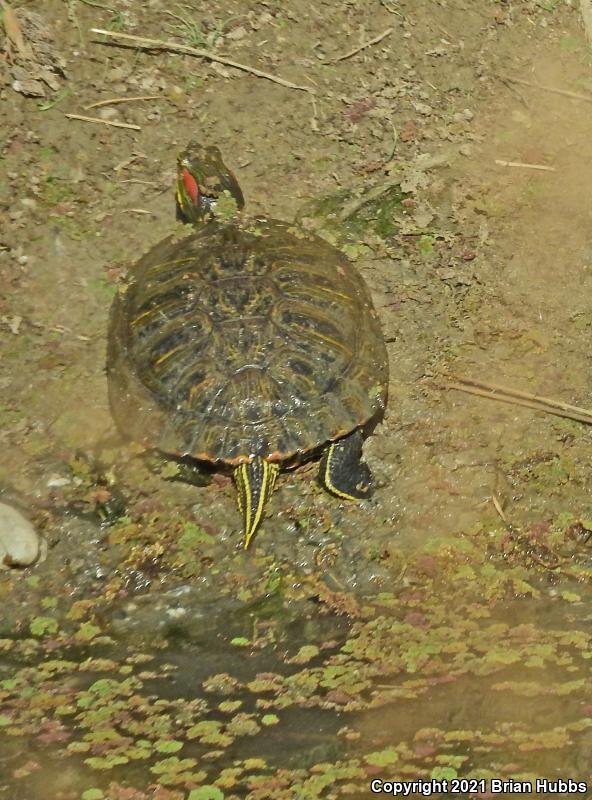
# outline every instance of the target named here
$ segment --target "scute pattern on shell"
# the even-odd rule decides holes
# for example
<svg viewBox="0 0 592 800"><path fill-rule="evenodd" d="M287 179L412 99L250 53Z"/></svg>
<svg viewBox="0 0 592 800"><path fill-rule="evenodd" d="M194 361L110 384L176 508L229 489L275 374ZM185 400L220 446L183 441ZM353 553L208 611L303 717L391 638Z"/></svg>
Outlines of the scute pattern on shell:
<svg viewBox="0 0 592 800"><path fill-rule="evenodd" d="M320 238L276 221L255 218L248 226L211 222L183 240L166 239L148 252L130 272L128 285L114 300L110 329L108 369L111 407L118 427L145 445L210 461L237 464L255 454L277 461L299 461L304 454L365 424L384 407L387 378L387 361L382 332L367 289L358 273L340 252Z"/></svg>

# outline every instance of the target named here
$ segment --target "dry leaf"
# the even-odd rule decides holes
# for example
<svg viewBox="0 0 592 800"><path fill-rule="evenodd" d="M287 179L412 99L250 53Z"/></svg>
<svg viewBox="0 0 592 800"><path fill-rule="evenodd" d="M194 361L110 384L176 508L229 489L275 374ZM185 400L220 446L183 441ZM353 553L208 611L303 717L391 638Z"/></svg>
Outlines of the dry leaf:
<svg viewBox="0 0 592 800"><path fill-rule="evenodd" d="M415 208L412 214L412 217L417 227L421 229L427 228L430 223L434 218L434 214L427 204L421 203Z"/></svg>
<svg viewBox="0 0 592 800"><path fill-rule="evenodd" d="M47 97L47 88L56 93L60 87L61 79L65 77L65 61L55 49L50 27L41 15L20 7L13 12L6 4L6 0L0 0L0 9L4 9L4 21L11 32L7 38L7 46L12 48L11 56L12 68L11 67L12 88L23 95L31 97ZM18 54L13 43L17 29L25 50L24 54L20 47Z"/></svg>

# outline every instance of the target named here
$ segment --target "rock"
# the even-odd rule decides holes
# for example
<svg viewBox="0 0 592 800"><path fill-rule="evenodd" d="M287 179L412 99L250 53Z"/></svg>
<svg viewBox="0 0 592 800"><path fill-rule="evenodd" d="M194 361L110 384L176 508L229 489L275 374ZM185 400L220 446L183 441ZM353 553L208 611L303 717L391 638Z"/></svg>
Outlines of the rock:
<svg viewBox="0 0 592 800"><path fill-rule="evenodd" d="M237 41L244 38L248 34L245 28L241 26L233 29L226 34L223 38Z"/></svg>
<svg viewBox="0 0 592 800"><path fill-rule="evenodd" d="M416 111L420 114L424 116L429 116L433 113L433 109L428 104L420 102L413 102L412 104Z"/></svg>
<svg viewBox="0 0 592 800"><path fill-rule="evenodd" d="M27 566L45 556L45 542L37 533L31 523L15 508L4 503L0 503L0 569L5 569L17 566Z"/></svg>
<svg viewBox="0 0 592 800"><path fill-rule="evenodd" d="M110 106L100 108L98 115L101 119L109 121L119 120L119 113L117 109Z"/></svg>

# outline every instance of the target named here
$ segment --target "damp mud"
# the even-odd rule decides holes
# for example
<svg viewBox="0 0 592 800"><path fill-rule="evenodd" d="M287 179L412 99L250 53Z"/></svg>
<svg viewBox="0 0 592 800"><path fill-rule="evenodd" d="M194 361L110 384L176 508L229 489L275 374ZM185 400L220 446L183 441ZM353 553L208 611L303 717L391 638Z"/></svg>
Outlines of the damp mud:
<svg viewBox="0 0 592 800"><path fill-rule="evenodd" d="M513 782L576 780L592 791L592 708L591 697L592 547L590 393L592 243L590 110L592 61L576 2L392 2L328 4L236 2L178 5L46 1L5 8L0 71L0 501L25 514L44 541L36 564L0 571L0 800L64 800L304 800L370 797L370 782L474 780L457 797L509 797ZM377 486L370 501L345 504L317 487L314 464L282 473L261 530L245 553L232 483L226 475L144 451L120 437L109 414L105 372L109 307L130 263L176 228L173 190L176 152L196 137L218 146L241 184L249 212L295 221L341 248L365 277L381 320L391 365L387 412L364 447ZM91 28L173 42L220 56L212 60L92 33ZM545 412L532 407L533 397L549 398ZM255 68L273 79L227 64L228 60Z"/></svg>

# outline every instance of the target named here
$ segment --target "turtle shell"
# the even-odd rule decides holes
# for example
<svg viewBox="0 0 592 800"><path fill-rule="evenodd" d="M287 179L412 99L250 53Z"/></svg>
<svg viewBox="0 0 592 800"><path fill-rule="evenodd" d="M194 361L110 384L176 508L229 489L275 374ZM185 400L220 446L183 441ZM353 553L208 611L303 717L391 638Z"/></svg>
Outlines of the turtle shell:
<svg viewBox="0 0 592 800"><path fill-rule="evenodd" d="M381 328L367 288L357 271L337 249L318 237L281 222L259 218L248 224L210 222L183 240L166 239L150 250L131 270L112 306L107 365L111 409L119 430L143 445L220 464L236 465L257 454L272 461L297 463L328 440L336 440L380 414L386 400L387 358Z"/></svg>

